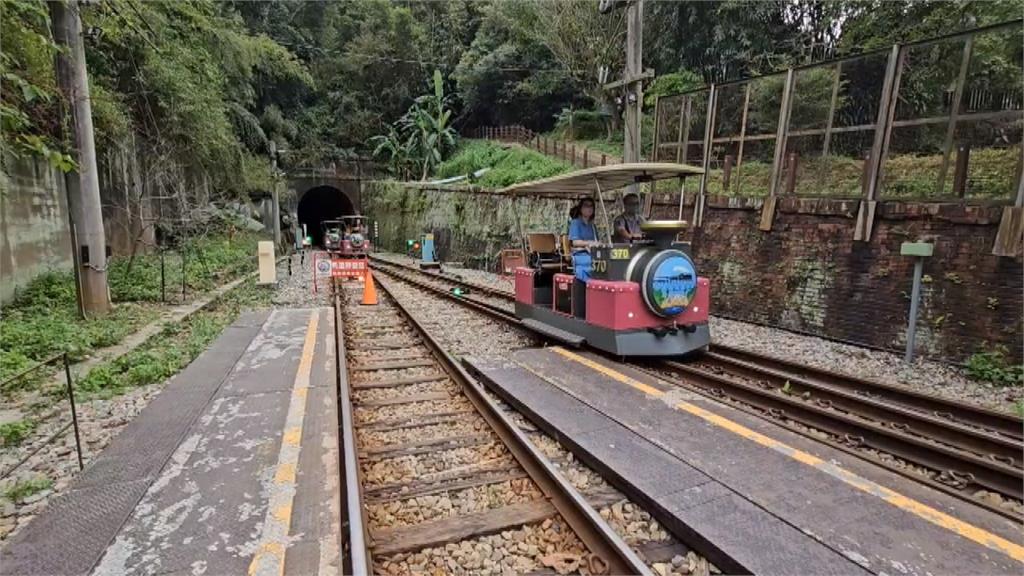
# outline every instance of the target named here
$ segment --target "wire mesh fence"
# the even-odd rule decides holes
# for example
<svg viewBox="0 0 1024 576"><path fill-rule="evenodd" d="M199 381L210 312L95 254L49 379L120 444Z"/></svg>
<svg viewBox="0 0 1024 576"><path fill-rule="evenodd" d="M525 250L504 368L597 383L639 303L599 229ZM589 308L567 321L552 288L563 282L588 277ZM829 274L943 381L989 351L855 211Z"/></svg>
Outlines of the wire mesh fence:
<svg viewBox="0 0 1024 576"><path fill-rule="evenodd" d="M793 68L773 74L711 85L691 92L658 98L652 159L702 165L706 171L702 185L704 193L738 196L790 195L841 198L993 201L1022 203L1022 129L1024 125L1024 34L1019 20L844 58Z"/></svg>

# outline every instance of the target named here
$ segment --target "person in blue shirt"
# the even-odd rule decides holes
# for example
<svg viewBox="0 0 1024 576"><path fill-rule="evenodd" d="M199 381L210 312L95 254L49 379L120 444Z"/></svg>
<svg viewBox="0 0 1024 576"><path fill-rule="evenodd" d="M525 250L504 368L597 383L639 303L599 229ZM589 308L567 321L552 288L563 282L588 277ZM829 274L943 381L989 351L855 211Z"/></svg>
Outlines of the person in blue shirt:
<svg viewBox="0 0 1024 576"><path fill-rule="evenodd" d="M596 227L594 223L595 207L593 199L584 197L578 204L579 212L578 216L572 219L570 223L568 236L571 243L573 252L572 257L575 278L585 282L589 279L592 261L589 251L591 247L598 245Z"/></svg>

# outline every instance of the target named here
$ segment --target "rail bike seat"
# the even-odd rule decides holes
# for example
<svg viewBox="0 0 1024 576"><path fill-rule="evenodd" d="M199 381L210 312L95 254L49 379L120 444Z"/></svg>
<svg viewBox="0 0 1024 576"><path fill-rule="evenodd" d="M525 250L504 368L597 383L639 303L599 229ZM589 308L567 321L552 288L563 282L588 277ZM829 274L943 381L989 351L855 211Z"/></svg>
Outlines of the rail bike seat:
<svg viewBox="0 0 1024 576"><path fill-rule="evenodd" d="M560 271L562 268L562 258L558 251L557 244L557 236L553 233L527 233L528 261L528 265L532 268L549 271Z"/></svg>

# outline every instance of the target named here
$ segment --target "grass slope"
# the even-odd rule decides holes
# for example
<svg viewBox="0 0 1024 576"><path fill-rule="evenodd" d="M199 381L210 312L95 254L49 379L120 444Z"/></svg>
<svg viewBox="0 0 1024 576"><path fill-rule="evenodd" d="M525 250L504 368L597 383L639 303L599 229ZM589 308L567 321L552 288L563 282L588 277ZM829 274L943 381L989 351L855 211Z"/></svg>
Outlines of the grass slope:
<svg viewBox="0 0 1024 576"><path fill-rule="evenodd" d="M451 158L440 165L436 177L443 178L469 174L482 168L492 168L474 183L484 187L499 188L513 184L547 177L570 171L572 167L567 163L519 146L504 146L490 141L472 140L465 143Z"/></svg>

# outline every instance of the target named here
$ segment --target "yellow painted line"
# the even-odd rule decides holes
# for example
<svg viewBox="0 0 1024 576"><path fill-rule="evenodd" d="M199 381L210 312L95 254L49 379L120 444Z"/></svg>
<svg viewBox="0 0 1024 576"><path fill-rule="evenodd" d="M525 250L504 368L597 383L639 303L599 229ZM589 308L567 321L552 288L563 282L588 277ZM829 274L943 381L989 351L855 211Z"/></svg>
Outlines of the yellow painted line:
<svg viewBox="0 0 1024 576"><path fill-rule="evenodd" d="M296 472L301 451L302 429L304 421L306 401L309 386L319 318L319 310L312 310L308 323L299 364L294 381L277 463L273 479L274 483L261 535L261 543L253 557L248 569L249 576L260 576L274 574L283 575L296 485Z"/></svg>
<svg viewBox="0 0 1024 576"><path fill-rule="evenodd" d="M278 466L275 473L274 482L277 484L294 484L296 477L296 468L294 463L286 463Z"/></svg>
<svg viewBox="0 0 1024 576"><path fill-rule="evenodd" d="M1024 547L978 527L953 517L936 509L812 455L750 429L740 424L688 402L679 402L673 407L696 416L742 437L774 450L795 460L819 470L857 489L877 497L890 504L915 515L933 524L993 550L1000 552L1020 562L1024 562ZM586 366L614 380L656 397L664 396L663 392L606 366L559 347L552 347L553 351L570 360Z"/></svg>
<svg viewBox="0 0 1024 576"><path fill-rule="evenodd" d="M294 427L288 429L285 433L283 439L283 443L288 445L297 446L301 443L301 428Z"/></svg>

